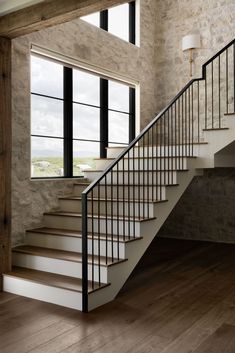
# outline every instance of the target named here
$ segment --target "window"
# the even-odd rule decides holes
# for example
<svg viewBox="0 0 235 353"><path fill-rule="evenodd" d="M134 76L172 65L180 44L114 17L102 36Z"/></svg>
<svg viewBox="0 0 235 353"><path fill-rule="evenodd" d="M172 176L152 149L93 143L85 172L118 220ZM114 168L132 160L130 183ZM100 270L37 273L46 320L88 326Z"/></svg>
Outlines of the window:
<svg viewBox="0 0 235 353"><path fill-rule="evenodd" d="M120 5L101 12L100 13L96 13L86 16L80 17L85 21L91 24L101 28L126 41L128 41L133 44L135 44L135 11L135 1Z"/></svg>
<svg viewBox="0 0 235 353"><path fill-rule="evenodd" d="M75 68L70 68L38 56L32 55L31 62L31 174L34 178L57 177L76 177L83 176L83 170L95 167L94 158L106 158L106 147L111 146L127 145L135 136L135 89L124 84L108 79L102 78L92 73Z"/></svg>

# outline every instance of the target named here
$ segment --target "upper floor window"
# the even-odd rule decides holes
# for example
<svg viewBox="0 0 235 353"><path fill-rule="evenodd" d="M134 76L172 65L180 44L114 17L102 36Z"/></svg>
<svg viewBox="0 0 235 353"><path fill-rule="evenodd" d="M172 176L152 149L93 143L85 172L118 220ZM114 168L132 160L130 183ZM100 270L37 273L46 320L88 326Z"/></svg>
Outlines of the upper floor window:
<svg viewBox="0 0 235 353"><path fill-rule="evenodd" d="M136 15L135 6L135 1L120 5L101 12L81 17L82 19L91 24L101 28L124 40L134 44L136 43L135 36L135 25L136 27L135 20Z"/></svg>

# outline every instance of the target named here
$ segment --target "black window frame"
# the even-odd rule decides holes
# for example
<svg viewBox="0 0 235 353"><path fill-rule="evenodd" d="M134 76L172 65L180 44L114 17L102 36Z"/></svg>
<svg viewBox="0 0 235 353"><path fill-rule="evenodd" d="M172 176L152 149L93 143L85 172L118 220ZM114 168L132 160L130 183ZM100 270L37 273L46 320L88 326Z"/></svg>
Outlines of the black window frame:
<svg viewBox="0 0 235 353"><path fill-rule="evenodd" d="M136 44L136 3L135 1L131 1L130 3L129 1L129 43ZM100 28L108 32L109 32L108 28L109 22L109 9L100 12Z"/></svg>
<svg viewBox="0 0 235 353"><path fill-rule="evenodd" d="M39 93L31 92L31 96L38 96L55 100L62 101L63 103L63 137L58 138L63 140L63 162L64 176L38 177L33 177L31 174L31 179L56 179L77 178L81 178L84 176L79 176L73 175L73 141L79 141L96 142L100 144L100 151L99 158L107 158L107 148L110 142L108 136L109 126L109 111L115 112L128 115L127 120L129 117L129 143L135 138L136 122L136 111L135 88L129 86L129 112L126 112L119 110L109 108L109 81L120 82L111 78L104 78L99 76L100 84L100 106L79 102L73 100L73 70L80 70L95 75L92 71L79 69L80 68L73 68L63 65L63 98L60 98ZM78 104L84 106L99 108L100 112L100 133L99 140L73 138L73 104ZM32 134L31 132L31 137L50 138L57 138L49 135ZM126 146L126 143L115 142L111 142L113 144ZM45 60L48 59L38 55Z"/></svg>

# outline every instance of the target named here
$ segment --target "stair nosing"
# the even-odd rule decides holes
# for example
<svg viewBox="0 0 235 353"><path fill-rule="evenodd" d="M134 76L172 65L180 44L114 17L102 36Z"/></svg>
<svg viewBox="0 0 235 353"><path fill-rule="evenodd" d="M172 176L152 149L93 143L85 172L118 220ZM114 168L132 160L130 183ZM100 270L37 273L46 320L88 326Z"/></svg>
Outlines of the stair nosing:
<svg viewBox="0 0 235 353"><path fill-rule="evenodd" d="M28 254L26 255L35 256L49 258L56 259L62 261L74 262L78 263L82 263L82 257L81 255L81 259L77 260L75 259L63 258L59 257L58 253L62 252L65 253L73 253L75 252L60 250L52 248L47 248L35 246L30 246L31 248L48 250L53 250L56 254L57 252L57 256L52 256L52 254L36 253L37 250L33 251L27 250L28 249L23 249L21 248L28 245L22 245L14 248L12 248L12 252L15 253ZM100 267L110 267L117 264L127 261L129 259L121 259L117 260L115 257L113 260L109 257L108 256L108 260L111 260L112 262L108 264L100 263ZM88 260L88 264L92 264L92 262L89 258L93 255L88 254ZM94 265L99 265L98 261L93 261ZM101 256L100 258L104 259L105 257L106 256ZM99 256L94 254L95 258ZM82 253L78 253L76 254L82 255Z"/></svg>
<svg viewBox="0 0 235 353"><path fill-rule="evenodd" d="M117 215L112 215L114 216L108 215L99 215L95 214L94 213L93 218L97 219L108 220L113 219L115 220L140 222L144 222L156 219L156 217L152 217L140 219L136 218L130 217L123 218L122 216L117 217ZM82 218L82 214L81 213L71 212L67 212L58 211L54 212L45 212L44 215L49 216L54 216L69 217L73 217ZM88 218L92 218L92 216L93 215L89 214L87 216Z"/></svg>
<svg viewBox="0 0 235 353"><path fill-rule="evenodd" d="M19 273L17 277L17 273L14 273L14 270L20 268L34 272L38 272L46 274L50 274L55 277L60 276L66 278L75 278L73 277L67 276L38 270L34 270L18 266L13 266L13 267L12 271L7 272L2 275L12 277L20 279L30 282L38 283L42 285L48 286L56 288L74 292L78 293L82 293L82 289L75 289L67 287L63 285L57 285L53 283L54 284L39 279L29 278L25 277ZM106 287L110 285L112 283L101 283L101 286L97 287L98 288L90 289L88 290L88 294L92 293L98 290ZM91 281L88 281L88 286L93 284ZM82 279L78 278L75 279L80 280L82 286ZM99 284L95 281L95 285Z"/></svg>
<svg viewBox="0 0 235 353"><path fill-rule="evenodd" d="M61 231L60 233L52 232L54 231L52 230L57 228L46 228L45 226L46 231L40 231L40 229L45 229L43 228L44 227L40 228L26 230L26 233L32 233L45 235L56 236L61 236L78 238L82 238L82 234L81 233L75 236L71 234L63 234ZM143 239L143 237L131 237L127 239L115 239L119 236L115 235L114 234L115 240L114 238L113 242L117 243L117 242L125 244L126 243L132 242L138 240ZM106 240L106 235L105 233L100 234L100 238L99 236L96 232L92 238L92 233L88 234L88 239L102 240ZM112 241L113 240L109 238L113 236L111 234L107 234L108 239L107 238L108 241ZM66 229L59 229L57 230L65 231L66 233ZM125 237L120 235L119 237L124 238ZM50 230L50 229L52 229L51 233Z"/></svg>
<svg viewBox="0 0 235 353"><path fill-rule="evenodd" d="M170 201L168 199L162 200L146 200L140 199L142 200L133 199L127 200L129 199L113 199L115 198L111 199L111 198L106 199L101 197L102 198L93 197L93 202L94 201L99 201L116 202L122 202L139 203L162 203ZM59 197L59 200L64 200L81 201L82 199L82 197L78 196L70 196L66 197ZM88 201L91 201L92 199L92 198L88 198Z"/></svg>

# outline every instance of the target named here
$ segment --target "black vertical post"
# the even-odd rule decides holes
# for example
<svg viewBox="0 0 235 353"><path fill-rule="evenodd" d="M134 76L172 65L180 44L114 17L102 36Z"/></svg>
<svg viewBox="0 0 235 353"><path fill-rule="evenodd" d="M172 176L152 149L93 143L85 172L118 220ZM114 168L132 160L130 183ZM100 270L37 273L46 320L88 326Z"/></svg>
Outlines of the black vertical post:
<svg viewBox="0 0 235 353"><path fill-rule="evenodd" d="M133 44L136 44L136 6L135 1L133 1L129 3L129 42Z"/></svg>
<svg viewBox="0 0 235 353"><path fill-rule="evenodd" d="M64 103L64 177L73 177L73 102L72 104L73 99L72 95L73 87L73 76L72 69L64 66L64 83L63 87Z"/></svg>
<svg viewBox="0 0 235 353"><path fill-rule="evenodd" d="M87 221L88 223L87 216L87 194L82 194L82 311L84 312L88 312L88 251L87 236L88 228Z"/></svg>
<svg viewBox="0 0 235 353"><path fill-rule="evenodd" d="M135 93L135 89L133 88L129 88L129 111L130 115L129 116L129 144L135 137L135 131L136 127L135 124L136 106Z"/></svg>
<svg viewBox="0 0 235 353"><path fill-rule="evenodd" d="M106 158L107 153L106 151L106 147L108 147L108 80L101 78L100 79L100 158Z"/></svg>
<svg viewBox="0 0 235 353"><path fill-rule="evenodd" d="M105 11L100 12L100 28L104 30L108 31L108 10L103 10Z"/></svg>

